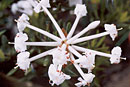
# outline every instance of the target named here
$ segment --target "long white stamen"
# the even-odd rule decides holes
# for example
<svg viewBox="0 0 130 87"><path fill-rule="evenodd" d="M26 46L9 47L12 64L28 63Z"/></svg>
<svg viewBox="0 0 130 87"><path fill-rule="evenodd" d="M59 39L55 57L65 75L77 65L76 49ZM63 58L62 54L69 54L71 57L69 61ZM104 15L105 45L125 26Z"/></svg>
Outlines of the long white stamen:
<svg viewBox="0 0 130 87"><path fill-rule="evenodd" d="M74 63L75 68L76 68L82 77L82 78L86 79L85 76L84 72L82 70L78 64ZM75 60L75 59L73 55L71 53L71 58L74 62Z"/></svg>
<svg viewBox="0 0 130 87"><path fill-rule="evenodd" d="M30 59L30 63L31 62L40 58L51 54L48 53L50 53L56 49L56 48L53 49L49 50L42 53L30 58L29 61Z"/></svg>
<svg viewBox="0 0 130 87"><path fill-rule="evenodd" d="M27 27L40 33L54 40L58 42L59 42L63 41L58 37L50 33L48 33L48 32L34 26L27 24Z"/></svg>
<svg viewBox="0 0 130 87"><path fill-rule="evenodd" d="M105 53L93 50L92 50L78 46L74 45L72 45L72 47L79 51L83 52L88 51L90 51L96 54L97 55L108 57L109 57L109 58L113 55Z"/></svg>
<svg viewBox="0 0 130 87"><path fill-rule="evenodd" d="M59 46L61 44L57 42L25 42L26 45L31 46ZM16 44L13 42L8 42L8 44Z"/></svg>
<svg viewBox="0 0 130 87"><path fill-rule="evenodd" d="M81 16L78 15L76 18L74 23L71 29L70 28L70 32L68 34L67 39L70 39L72 36L76 28Z"/></svg>
<svg viewBox="0 0 130 87"><path fill-rule="evenodd" d="M75 40L84 34L91 29L93 29L97 27L99 25L100 21L95 21L91 23L88 25L88 26L76 35L68 40L67 43L70 44Z"/></svg>
<svg viewBox="0 0 130 87"><path fill-rule="evenodd" d="M77 56L79 59L82 55L75 50L75 49L70 46L68 48L70 52Z"/></svg>
<svg viewBox="0 0 130 87"><path fill-rule="evenodd" d="M46 7L42 6L44 10L47 14L53 23L57 30L59 34L63 41L64 40L66 39L65 36L62 31L60 27L57 23L55 19L53 17L49 11Z"/></svg>

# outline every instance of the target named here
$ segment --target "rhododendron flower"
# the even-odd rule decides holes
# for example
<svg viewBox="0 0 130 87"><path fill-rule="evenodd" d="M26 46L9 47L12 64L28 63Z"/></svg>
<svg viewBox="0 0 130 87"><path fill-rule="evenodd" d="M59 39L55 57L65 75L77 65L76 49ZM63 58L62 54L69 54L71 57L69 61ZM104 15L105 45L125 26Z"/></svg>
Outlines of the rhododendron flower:
<svg viewBox="0 0 130 87"><path fill-rule="evenodd" d="M30 64L30 60L29 59L30 53L25 51L26 52L22 52L17 55L17 61L16 65L19 67L21 67L19 68L25 71L29 68Z"/></svg>
<svg viewBox="0 0 130 87"><path fill-rule="evenodd" d="M87 79L83 79L80 77L77 79L81 82L74 84L78 87L85 86L86 85L90 85L90 84L93 80L95 76L94 74L90 73L86 74L85 73L85 78Z"/></svg>
<svg viewBox="0 0 130 87"><path fill-rule="evenodd" d="M111 58L110 59L111 64L116 64L120 63L120 60L123 59L125 60L127 58L121 58L121 54L122 52L121 48L117 46L118 47L114 47L111 52L112 54Z"/></svg>
<svg viewBox="0 0 130 87"><path fill-rule="evenodd" d="M82 68L87 68L88 69L88 73L92 71L92 70L95 66L94 67L95 61L95 54L91 52L85 52L85 55L82 56L78 59L73 62L78 63L80 64L78 65Z"/></svg>
<svg viewBox="0 0 130 87"><path fill-rule="evenodd" d="M122 48L118 47L113 48L112 53L113 54L109 54L93 50L82 47L75 45L75 44L93 39L101 37L107 35L111 34L109 35L112 37L113 41L117 35L117 33L116 26L107 24L105 24L105 28L106 32L101 33L93 35L82 37L87 31L94 29L100 24L100 21L99 20L91 22L88 26L80 31L80 32L73 36L74 33L77 25L81 17L86 16L87 10L86 11L86 6L81 4L77 4L75 10L76 18L72 27L70 30L70 31L67 36L64 33L56 21L47 8L50 7L49 0L41 0L38 4L37 0L35 3L33 0L31 0L34 5L34 10L38 13L43 11L47 14L54 25L60 37L54 35L48 32L43 29L38 28L28 23L29 18L28 16L24 14L16 21L19 32L16 37L15 40L15 47L16 51L20 52L17 57L17 63L20 68L24 70L26 70L29 68L30 62L34 61L35 60L48 55L52 55L52 63L54 64L51 64L48 71L48 75L50 79L49 83L53 86L54 84L58 85L62 84L64 81L70 79L71 77L62 72L63 66L64 64L68 65L67 64L69 60L74 66L77 70L81 76L78 80L81 82L74 84L78 87L88 85L92 82L95 76L95 75L91 73L93 68L95 67L95 56L97 55L107 57L109 57L112 64L115 63L119 63L121 58L122 59L123 59L121 56L121 49ZM26 42L28 39L27 35L23 33L23 32L26 27L28 27L28 28L38 32L54 40L53 42ZM30 53L26 52L26 46L50 46L54 47L54 48L39 54L33 57L30 57L29 59L29 54ZM82 71L82 68L87 68L88 70L88 72L87 73ZM77 57L76 59L74 58Z"/></svg>
<svg viewBox="0 0 130 87"><path fill-rule="evenodd" d="M23 13L27 14L28 15L32 15L33 14L33 10L32 5L28 0L20 0L22 1L17 1L19 2L13 4L12 3L11 10L15 15L17 11Z"/></svg>
<svg viewBox="0 0 130 87"><path fill-rule="evenodd" d="M79 15L82 16L86 16L87 13L86 6L81 4L77 4L75 10L74 11L74 15L75 13L77 17Z"/></svg>
<svg viewBox="0 0 130 87"><path fill-rule="evenodd" d="M69 80L71 77L70 76L65 74L62 72L58 72L55 66L56 65L51 64L49 67L48 74L50 79L49 82L53 87L54 84L59 85L65 81L63 80Z"/></svg>
<svg viewBox="0 0 130 87"><path fill-rule="evenodd" d="M114 41L117 36L118 33L115 25L113 24L105 24L104 26L106 31L109 33L113 41Z"/></svg>
<svg viewBox="0 0 130 87"><path fill-rule="evenodd" d="M34 11L37 13L41 12L42 10L43 12L43 7L51 8L50 7L49 0L42 0L34 7Z"/></svg>
<svg viewBox="0 0 130 87"><path fill-rule="evenodd" d="M16 38L15 36L15 41L14 46L16 51L19 52L23 52L27 50L27 48L25 42L26 40L27 42L28 38L27 34L20 32L22 33L17 33Z"/></svg>
<svg viewBox="0 0 130 87"><path fill-rule="evenodd" d="M52 62L53 60L53 64L59 66L57 65L62 65L67 64L67 61L70 61L70 57L68 56L70 56L68 52L66 50L66 45L65 44L61 46L63 47L56 47L58 48L53 51L51 52L53 53L49 53L53 56Z"/></svg>
<svg viewBox="0 0 130 87"><path fill-rule="evenodd" d="M26 28L26 24L29 24L28 19L29 21L29 17L25 14L22 14L20 18L19 16L19 20L18 18L17 22L18 20L17 25L19 32L21 32Z"/></svg>

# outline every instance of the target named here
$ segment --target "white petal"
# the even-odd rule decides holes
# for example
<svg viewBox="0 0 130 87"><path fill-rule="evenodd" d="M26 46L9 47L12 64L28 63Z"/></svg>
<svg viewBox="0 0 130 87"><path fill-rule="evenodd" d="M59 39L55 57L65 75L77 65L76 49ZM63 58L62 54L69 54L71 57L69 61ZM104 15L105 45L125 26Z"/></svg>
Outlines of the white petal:
<svg viewBox="0 0 130 87"><path fill-rule="evenodd" d="M77 4L75 10L74 11L74 15L75 13L78 17L78 15L82 17L82 16L86 16L87 13L86 6L81 4Z"/></svg>
<svg viewBox="0 0 130 87"><path fill-rule="evenodd" d="M90 51L91 52L87 51L84 53L86 54L73 62L78 63L81 68L87 68L89 73L90 71L91 73L92 69L96 66L94 66L95 62L95 54L94 53Z"/></svg>
<svg viewBox="0 0 130 87"><path fill-rule="evenodd" d="M27 50L27 48L25 42L26 40L27 42L28 38L27 34L23 33L25 34L21 33L17 33L16 38L15 36L15 41L13 42L15 42L14 46L16 51L18 52L22 52L26 50Z"/></svg>
<svg viewBox="0 0 130 87"><path fill-rule="evenodd" d="M30 53L28 52L22 52L18 54L17 57L17 63L16 64L21 68L19 69L26 70L29 68L30 63L29 59Z"/></svg>
<svg viewBox="0 0 130 87"><path fill-rule="evenodd" d="M65 74L62 72L57 72L57 70L55 66L56 65L51 64L49 67L48 74L49 77L51 82L53 83L49 83L53 86L54 84L58 85L62 84L64 81L64 80L72 78L70 76Z"/></svg>
<svg viewBox="0 0 130 87"><path fill-rule="evenodd" d="M41 0L40 3L41 5L47 8L50 8L51 7L49 1L50 0Z"/></svg>
<svg viewBox="0 0 130 87"><path fill-rule="evenodd" d="M78 87L84 86L91 83L93 80L95 76L94 74L90 73L86 74L85 73L85 78L87 78L83 80L80 76L78 79L78 81L80 77L80 82L76 83L75 85Z"/></svg>
<svg viewBox="0 0 130 87"><path fill-rule="evenodd" d="M112 54L111 58L110 59L111 64L116 64L120 63L120 61L121 57L120 57L122 52L121 48L117 46L118 47L114 47L111 52Z"/></svg>
<svg viewBox="0 0 130 87"><path fill-rule="evenodd" d="M29 1L18 1L17 3L13 4L11 9L13 13L17 13L15 12L18 11L22 13L29 14L27 15L32 15L33 14L33 10L32 6Z"/></svg>
<svg viewBox="0 0 130 87"><path fill-rule="evenodd" d="M40 12L42 7L41 6L39 3L36 7L35 5L34 11L37 13L39 13Z"/></svg>
<svg viewBox="0 0 130 87"><path fill-rule="evenodd" d="M38 5L34 7L34 11L37 13L41 12L42 10L43 12L42 6L48 8L50 8L51 7L49 1L50 0L42 0L37 4Z"/></svg>
<svg viewBox="0 0 130 87"><path fill-rule="evenodd" d="M112 39L114 41L118 34L116 27L114 24L105 24L104 26L106 31L110 34L110 36Z"/></svg>
<svg viewBox="0 0 130 87"><path fill-rule="evenodd" d="M87 73L89 74L85 74L86 79L85 79L87 83L91 83L95 77L95 75L91 73Z"/></svg>
<svg viewBox="0 0 130 87"><path fill-rule="evenodd" d="M63 43L62 47L56 47L58 48L53 51L54 52L49 53L53 56L53 59L52 60L54 65L62 65L67 64L67 61L70 61L69 57L69 53L67 53L66 49L66 45L64 44Z"/></svg>
<svg viewBox="0 0 130 87"><path fill-rule="evenodd" d="M37 0L28 0L30 4L34 7L38 4Z"/></svg>
<svg viewBox="0 0 130 87"><path fill-rule="evenodd" d="M16 13L18 10L17 4L14 3L11 7L11 12L12 10L13 14L17 14Z"/></svg>
<svg viewBox="0 0 130 87"><path fill-rule="evenodd" d="M21 32L26 28L26 24L29 24L28 19L29 21L29 17L25 14L22 14L19 18L17 24L17 25L19 32Z"/></svg>

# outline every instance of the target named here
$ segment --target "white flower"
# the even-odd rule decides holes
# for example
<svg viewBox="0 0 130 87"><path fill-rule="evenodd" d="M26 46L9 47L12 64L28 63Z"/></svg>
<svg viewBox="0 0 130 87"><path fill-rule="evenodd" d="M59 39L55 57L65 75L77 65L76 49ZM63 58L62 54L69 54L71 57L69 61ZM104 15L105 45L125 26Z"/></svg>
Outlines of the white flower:
<svg viewBox="0 0 130 87"><path fill-rule="evenodd" d="M17 4L13 3L15 4L12 4L11 9L12 13L15 14L16 14L16 13L18 10Z"/></svg>
<svg viewBox="0 0 130 87"><path fill-rule="evenodd" d="M44 10L51 20L57 30L60 37L58 37L48 32L43 29L38 28L29 24L28 19L29 21L29 17L28 16L24 14L17 20L17 24L19 32L15 38L15 43L11 43L16 45L14 46L17 52L20 52L17 57L17 64L21 69L26 70L29 68L30 62L40 58L51 54L53 57L52 62L54 63L52 64L51 64L48 71L48 75L50 79L49 83L53 86L54 84L58 85L62 84L64 81L64 80L72 78L70 76L63 73L62 71L62 67L65 63L66 65L68 61L71 61L74 66L82 77L82 78L77 79L81 82L74 84L78 87L88 85L92 82L94 77L96 76L91 73L90 73L95 66L94 67L95 61L95 55L106 56L104 57L109 57L112 64L115 63L119 63L120 61L120 59L126 59L120 57L121 55L121 50L119 47L115 47L112 51L112 54L109 54L89 49L75 45L74 44L73 42L77 41L78 43L81 42L88 40L94 39L106 35L110 35L114 41L116 35L117 35L116 27L112 24L111 25L107 24L105 24L105 29L107 32L102 33L91 36L89 36L86 38L80 38L81 36L90 30L95 28L99 25L100 21L96 21L92 22L85 28L77 34L73 36L73 34L80 18L80 17L85 16L86 16L87 10L86 11L86 6L84 5L77 4L75 9L76 19L68 35L64 34L65 32L61 30L60 26L58 24L47 8L48 7L50 7L49 0L42 0L38 3L37 1L32 0L28 0L32 5L37 13L42 11ZM23 33L23 31L27 26L28 28L36 31L56 41L57 42L24 42L28 40L28 39L27 35ZM26 45L33 46L56 46L56 48L52 49L49 50L30 58L29 57L29 53L25 51L27 50ZM81 68L87 68L88 70L88 74L84 73ZM80 51L81 52L85 52L85 55L81 55ZM75 57L79 58L80 59L75 59ZM79 37L79 41L78 39Z"/></svg>
<svg viewBox="0 0 130 87"><path fill-rule="evenodd" d="M27 0L33 7L37 6L38 2L37 0Z"/></svg>
<svg viewBox="0 0 130 87"><path fill-rule="evenodd" d="M85 16L86 16L87 13L86 6L81 4L77 4L75 10L74 9L74 14L76 14L76 16L82 16L80 17Z"/></svg>
<svg viewBox="0 0 130 87"><path fill-rule="evenodd" d="M27 42L28 38L27 34L23 33L25 34L21 33L17 33L16 37L15 38L15 42L14 46L16 51L18 52L22 52L26 50L27 50L27 48L25 42L26 40Z"/></svg>
<svg viewBox="0 0 130 87"><path fill-rule="evenodd" d="M114 24L105 24L104 26L106 31L109 33L113 41L114 41L118 34L116 27Z"/></svg>
<svg viewBox="0 0 130 87"><path fill-rule="evenodd" d="M117 46L118 47L114 47L111 52L112 54L111 58L110 59L111 64L116 64L120 63L121 56L120 58L121 54L122 51L121 48Z"/></svg>
<svg viewBox="0 0 130 87"><path fill-rule="evenodd" d="M75 84L77 87L86 86L84 85L89 85L93 80L95 76L95 75L91 73L87 73L89 74L85 74L85 78L87 79L84 80L80 77L77 79L81 82L79 82Z"/></svg>
<svg viewBox="0 0 130 87"><path fill-rule="evenodd" d="M32 6L28 0L24 1L18 1L18 2L13 4L11 8L11 9L14 14L16 14L17 11L24 13L28 15L32 15L33 14L33 10Z"/></svg>
<svg viewBox="0 0 130 87"><path fill-rule="evenodd" d="M17 61L16 65L20 67L20 69L24 70L24 71L28 69L30 64L29 58L30 54L29 52L22 52L18 54L17 57Z"/></svg>
<svg viewBox="0 0 130 87"><path fill-rule="evenodd" d="M67 64L67 61L70 61L70 56L69 58L70 54L66 51L66 45L64 45L66 44L62 45L62 47L57 47L56 51L55 49L52 53L50 53L53 57L53 59L52 60L54 65L62 65Z"/></svg>
<svg viewBox="0 0 130 87"><path fill-rule="evenodd" d="M85 54L86 55L84 55L78 59L73 62L75 63L79 63L79 66L82 68L87 68L89 73L90 71L91 73L92 69L96 66L94 66L95 62L95 54L92 52L86 51Z"/></svg>
<svg viewBox="0 0 130 87"><path fill-rule="evenodd" d="M17 22L17 26L20 33L21 32L26 28L26 24L29 24L28 19L29 21L29 17L25 14L22 14L19 18Z"/></svg>
<svg viewBox="0 0 130 87"><path fill-rule="evenodd" d="M72 6L78 4L82 4L82 0L69 0L69 6Z"/></svg>
<svg viewBox="0 0 130 87"><path fill-rule="evenodd" d="M37 13L41 12L42 11L43 11L42 7L50 8L51 7L49 1L50 0L42 0L37 4L38 5L34 7L34 11Z"/></svg>
<svg viewBox="0 0 130 87"><path fill-rule="evenodd" d="M66 80L67 80L71 78L70 76L65 74L62 72L58 72L55 66L56 65L51 64L49 68L48 73L50 79L49 83L53 86L54 84L59 85L63 83L65 79Z"/></svg>

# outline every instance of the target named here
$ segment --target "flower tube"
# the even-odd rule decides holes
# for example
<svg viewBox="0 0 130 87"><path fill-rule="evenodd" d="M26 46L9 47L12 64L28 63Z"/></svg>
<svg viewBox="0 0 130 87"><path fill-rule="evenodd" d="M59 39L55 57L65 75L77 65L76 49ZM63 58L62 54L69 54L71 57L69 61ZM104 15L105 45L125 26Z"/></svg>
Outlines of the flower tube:
<svg viewBox="0 0 130 87"><path fill-rule="evenodd" d="M52 49L44 52L33 57L32 57L29 59L30 61L31 62L40 58L46 56L50 54L48 53L50 53L54 50L56 50L54 49L56 48Z"/></svg>
<svg viewBox="0 0 130 87"><path fill-rule="evenodd" d="M62 40L58 37L52 34L47 32L48 31L45 31L34 26L27 24L27 27L40 33L56 41L60 43L61 41Z"/></svg>
<svg viewBox="0 0 130 87"><path fill-rule="evenodd" d="M71 29L70 30L69 35L68 33L67 39L70 39L72 36L75 30L80 18L84 16L86 16L87 13L86 6L81 4L77 4L75 9L74 12L76 15L76 19Z"/></svg>
<svg viewBox="0 0 130 87"><path fill-rule="evenodd" d="M76 35L71 38L66 42L69 44L70 44L75 40L87 32L87 31L95 28L99 25L100 21L95 21L91 23L84 29Z"/></svg>

